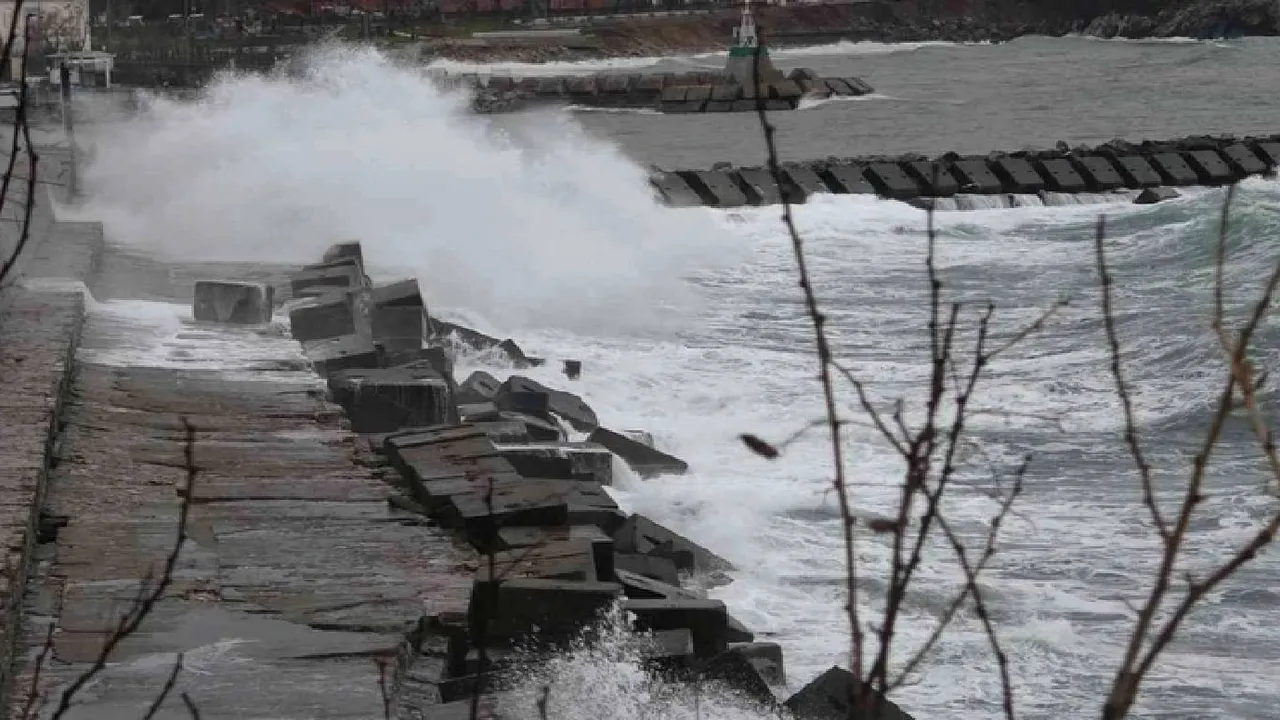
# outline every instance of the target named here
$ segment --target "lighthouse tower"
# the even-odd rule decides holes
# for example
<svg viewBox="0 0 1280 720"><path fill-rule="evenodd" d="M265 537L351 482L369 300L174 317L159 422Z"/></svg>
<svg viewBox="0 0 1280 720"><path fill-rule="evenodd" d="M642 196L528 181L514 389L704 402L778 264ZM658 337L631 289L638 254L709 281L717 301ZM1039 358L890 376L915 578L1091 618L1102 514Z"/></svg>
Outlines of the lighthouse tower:
<svg viewBox="0 0 1280 720"><path fill-rule="evenodd" d="M767 85L781 81L784 75L773 66L766 47L760 45L751 8L751 0L746 0L740 25L734 31L734 44L730 46L725 71L726 75L734 82L748 88L748 96L753 96L756 85L756 71L759 70L759 84Z"/></svg>

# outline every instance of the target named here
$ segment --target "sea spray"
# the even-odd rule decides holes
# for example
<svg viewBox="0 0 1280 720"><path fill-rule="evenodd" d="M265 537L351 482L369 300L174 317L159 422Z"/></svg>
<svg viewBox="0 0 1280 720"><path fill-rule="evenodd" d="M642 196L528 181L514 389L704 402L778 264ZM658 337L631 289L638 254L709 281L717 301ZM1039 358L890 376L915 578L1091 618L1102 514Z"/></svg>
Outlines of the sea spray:
<svg viewBox="0 0 1280 720"><path fill-rule="evenodd" d="M94 160L83 175L91 199L82 213L103 219L110 240L180 259L307 261L333 241L359 237L372 263L419 277L429 303L476 311L512 329L532 326L621 331L671 327L696 306L697 296L683 278L688 268L741 260L740 248L706 210L673 213L655 203L645 170L623 157L615 147L585 135L568 112L537 112L503 124L468 113L466 96L437 88L421 71L400 66L373 51L327 48L289 72L268 76L223 76L195 101L152 98L133 121L90 126Z"/></svg>

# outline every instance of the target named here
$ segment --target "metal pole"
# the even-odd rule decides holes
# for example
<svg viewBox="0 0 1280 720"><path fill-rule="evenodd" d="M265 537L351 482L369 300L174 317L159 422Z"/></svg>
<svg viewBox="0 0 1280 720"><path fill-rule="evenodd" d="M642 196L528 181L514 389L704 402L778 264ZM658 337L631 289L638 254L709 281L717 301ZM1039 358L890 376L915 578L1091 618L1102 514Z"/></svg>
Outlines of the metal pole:
<svg viewBox="0 0 1280 720"><path fill-rule="evenodd" d="M69 190L71 197L79 197L79 189L76 150L73 123L70 68L64 61L59 69L63 124L68 144L70 160L69 167Z"/></svg>

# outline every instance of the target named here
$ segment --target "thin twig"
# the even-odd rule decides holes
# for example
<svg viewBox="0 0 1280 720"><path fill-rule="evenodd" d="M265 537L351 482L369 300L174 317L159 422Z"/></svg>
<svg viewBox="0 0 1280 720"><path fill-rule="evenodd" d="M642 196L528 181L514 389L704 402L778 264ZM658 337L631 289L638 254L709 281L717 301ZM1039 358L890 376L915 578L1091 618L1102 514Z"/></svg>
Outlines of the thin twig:
<svg viewBox="0 0 1280 720"><path fill-rule="evenodd" d="M179 653L164 686L153 702L144 716L143 720L152 720L174 688L178 677L183 667L183 654Z"/></svg>
<svg viewBox="0 0 1280 720"><path fill-rule="evenodd" d="M38 655L29 687L28 694L21 716L22 720L27 720L32 717L32 713L43 705L43 693L39 687L42 672L52 651L54 643L54 633L57 625L51 621L47 628L45 640Z"/></svg>

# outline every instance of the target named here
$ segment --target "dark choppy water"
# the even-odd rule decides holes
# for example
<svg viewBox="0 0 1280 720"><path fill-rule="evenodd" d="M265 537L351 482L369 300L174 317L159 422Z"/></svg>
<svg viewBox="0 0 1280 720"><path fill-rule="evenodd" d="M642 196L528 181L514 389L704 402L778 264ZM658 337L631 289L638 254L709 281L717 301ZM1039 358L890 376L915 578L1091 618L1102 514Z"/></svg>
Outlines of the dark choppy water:
<svg viewBox="0 0 1280 720"><path fill-rule="evenodd" d="M838 522L827 489L830 457L819 436L800 441L775 463L748 456L735 437L746 430L778 440L821 415L810 337L777 209L669 210L651 203L642 170L625 158L688 167L761 158L751 115L679 116L597 113L475 118L421 80L367 55L329 57L321 80L232 81L198 107L161 103L132 124L97 127L90 139L98 153L85 178L95 197L85 213L104 219L113 240L179 258L309 261L329 242L360 237L370 260L389 274L417 274L434 308L527 343L536 355L581 358L587 370L577 387L609 425L651 429L661 444L692 462L689 476L646 481L623 477L616 492L624 503L688 534L739 564L735 583L716 592L760 637L783 643L793 688L847 655ZM1095 716L1156 561L1157 543L1142 510L1102 344L1091 239L1096 207L957 212L939 218L939 263L948 297L971 303L963 317L972 324L977 302L994 301L1001 337L1062 296L1072 302L1041 334L995 363L981 388L963 478L945 510L966 537L981 538L992 509L991 478L1029 452L1036 456L1027 485L984 586L1012 667L1021 717L1050 719ZM835 54L783 55L784 63L865 76L884 97L775 116L789 157L909 151L961 151L1211 132L1272 132L1280 118L1273 42L1141 43L1029 39L1002 46L842 46ZM1163 206L1110 206L1112 254L1128 371L1163 503L1174 502L1223 377L1208 329L1212 252L1222 191L1196 191ZM905 396L910 417L920 417L924 378L924 214L908 206L862 197L825 197L797 209L838 354L884 403ZM1274 552L1259 558L1197 611L1144 687L1141 718L1275 718L1280 637L1280 562ZM1276 509L1245 428L1233 423L1216 458L1201 513L1193 524L1186 569L1202 573ZM919 681L896 696L919 719L1000 717L998 682L981 628L970 612L946 635ZM1255 179L1243 187L1231 236L1231 305L1238 311L1280 255L1280 185ZM588 655L557 667L559 697L607 698L614 717L645 718L650 696L631 665ZM848 462L858 508L884 512L896 499L901 465L872 431L852 426ZM941 546L929 551L899 633L905 653L923 642L961 578L952 556ZM147 305L136 326L162 340L137 347L161 347L185 307ZM881 587L889 550L870 538L858 548L870 589ZM1276 334L1261 335L1257 360L1276 374ZM745 717L714 704L702 706L703 717ZM669 67L717 60L693 58L662 61ZM870 591L862 608L871 618L878 601ZM564 382L548 369L533 374L550 383ZM841 405L854 414L856 401L846 389Z"/></svg>

